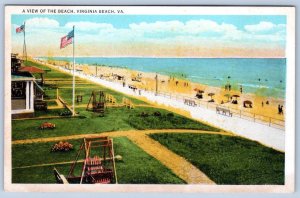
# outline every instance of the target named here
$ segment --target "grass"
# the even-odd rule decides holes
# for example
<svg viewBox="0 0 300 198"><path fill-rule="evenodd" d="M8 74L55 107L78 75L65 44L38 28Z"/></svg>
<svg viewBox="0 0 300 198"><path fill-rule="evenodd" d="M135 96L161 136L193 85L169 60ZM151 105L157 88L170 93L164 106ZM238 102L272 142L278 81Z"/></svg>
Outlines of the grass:
<svg viewBox="0 0 300 198"><path fill-rule="evenodd" d="M71 135L80 134L99 133L109 131L117 131L138 129L136 130L145 129L163 129L172 128L189 129L210 130L217 131L219 130L201 123L176 114L173 116L167 116L168 111L161 109L156 109L149 107L140 107L133 109L121 108L107 108L104 117L99 117L99 115L90 111L86 111L84 108L78 109L80 116L84 116L87 118L66 118L54 119L26 120L26 122L19 120L12 121L12 140L29 139L34 138L53 137ZM40 130L39 127L42 123L47 121L56 124L56 129ZM148 112L150 116L146 118L140 116L141 112ZM160 111L163 116L154 116L152 115L154 111Z"/></svg>
<svg viewBox="0 0 300 198"><path fill-rule="evenodd" d="M102 91L106 94L110 94L114 96L117 101L117 103L121 103L123 98L124 97L128 98L135 104L146 104L144 101L138 100L114 91L101 86L99 85L96 89L95 86L92 84L90 85L94 87L92 88L87 87L81 88L76 88L76 95L80 95L79 94L83 96L83 101L79 104L86 104L88 103L92 93L92 91L96 90L97 91ZM59 89L59 94L64 100L70 104L72 104L72 89L70 84L70 88ZM98 97L99 99L99 94Z"/></svg>
<svg viewBox="0 0 300 198"><path fill-rule="evenodd" d="M72 76L66 73L65 73L51 69L52 70L46 72L44 77L45 77L46 84L42 87L45 91L46 95L46 99L55 99L56 97L56 88L63 87L71 87L69 88L59 89L59 95L70 104L72 103ZM121 102L123 97L126 97L130 99L133 103L138 104L145 104L145 102L131 97L104 87L86 80L76 77L76 83L80 83L75 86L81 87L85 87L83 88L77 88L76 90L76 94L82 93L83 97L83 103L88 103L88 101L90 97L93 90L100 90L105 92L105 93L113 95L117 100L117 102ZM49 70L50 68L47 66L37 63L30 61L28 61L24 63L27 65L35 66L42 69ZM53 79L57 79L54 84L49 84L46 83L50 80L55 80ZM37 75L36 78L40 78L40 75ZM84 84L79 84L82 83Z"/></svg>
<svg viewBox="0 0 300 198"><path fill-rule="evenodd" d="M46 111L40 110L36 110L35 113L35 117L39 118L37 117L50 116L60 116L60 113L64 111L68 111L68 109L66 108L62 108L60 109L49 109Z"/></svg>
<svg viewBox="0 0 300 198"><path fill-rule="evenodd" d="M57 106L57 102L55 101L47 101L48 108L50 106Z"/></svg>
<svg viewBox="0 0 300 198"><path fill-rule="evenodd" d="M152 134L151 137L167 147L174 152L184 157L201 170L218 184L235 184L239 185L270 184L275 184L284 185L284 163L285 157L284 153L266 147L256 142L245 139L244 138L218 135L196 134Z"/></svg>
<svg viewBox="0 0 300 198"><path fill-rule="evenodd" d="M155 128L156 129L194 129L212 131L219 131L219 129L209 126L199 122L193 120L170 112L165 110L152 108L142 108L139 112L132 114L129 115L127 120L130 126L131 126L136 129L142 130ZM162 115L156 116L154 116L155 112L158 112ZM141 113L147 114L149 116L142 116Z"/></svg>
<svg viewBox="0 0 300 198"><path fill-rule="evenodd" d="M158 161L146 153L134 144L128 139L124 137L114 138L114 145L115 155L122 155L122 161L116 162L116 169L119 183L124 184L144 184L148 183L155 184L182 184L184 182ZM26 166L38 164L61 162L74 160L77 150L80 146L82 140L73 140L68 142L73 144L75 150L65 153L60 153L50 152L50 148L56 142L30 144L18 145L13 145L12 150L12 166L15 167ZM12 174L13 175L12 179L13 183L55 183L53 172L54 165L49 166L13 169ZM67 175L70 167L70 165L57 165L56 167L61 174ZM75 173L80 174L81 167L77 165ZM83 159L83 155L79 158Z"/></svg>

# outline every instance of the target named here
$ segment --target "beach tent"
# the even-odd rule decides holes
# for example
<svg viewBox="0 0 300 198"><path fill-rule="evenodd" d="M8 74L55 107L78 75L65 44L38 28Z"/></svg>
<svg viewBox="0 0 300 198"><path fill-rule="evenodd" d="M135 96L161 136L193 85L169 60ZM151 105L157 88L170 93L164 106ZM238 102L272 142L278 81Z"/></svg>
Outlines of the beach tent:
<svg viewBox="0 0 300 198"><path fill-rule="evenodd" d="M194 91L197 91L196 98L201 99L203 98L203 95L204 91L196 88L195 87Z"/></svg>
<svg viewBox="0 0 300 198"><path fill-rule="evenodd" d="M238 104L237 99L237 98L241 96L238 95L232 95L232 97L236 98L231 102L234 104Z"/></svg>
<svg viewBox="0 0 300 198"><path fill-rule="evenodd" d="M248 100L246 100L243 102L243 106L246 108L252 108L252 102Z"/></svg>

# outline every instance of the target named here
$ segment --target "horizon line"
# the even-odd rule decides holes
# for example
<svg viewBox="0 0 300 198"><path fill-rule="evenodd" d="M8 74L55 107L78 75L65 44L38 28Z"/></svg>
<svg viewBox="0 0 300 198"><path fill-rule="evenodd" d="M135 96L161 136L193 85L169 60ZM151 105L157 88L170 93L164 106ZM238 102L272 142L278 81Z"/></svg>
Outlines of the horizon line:
<svg viewBox="0 0 300 198"><path fill-rule="evenodd" d="M288 57L193 57L195 56L187 57L177 57L169 56L171 57L165 56L166 57L162 56L161 57L153 56L100 56L94 55L96 56L75 56L75 58L96 58L94 57L99 58L179 58L177 59L183 58L181 59L188 58L193 58L198 59L202 58L209 59L218 59L216 58L225 59L245 59L265 59L285 59ZM73 58L73 56L31 56L35 58L44 57L51 57L68 58Z"/></svg>

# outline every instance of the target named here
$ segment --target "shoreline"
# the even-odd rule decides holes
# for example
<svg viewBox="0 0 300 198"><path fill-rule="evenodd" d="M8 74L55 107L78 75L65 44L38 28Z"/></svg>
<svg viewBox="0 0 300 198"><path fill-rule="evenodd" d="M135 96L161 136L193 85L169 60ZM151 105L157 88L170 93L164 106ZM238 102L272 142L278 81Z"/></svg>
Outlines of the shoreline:
<svg viewBox="0 0 300 198"><path fill-rule="evenodd" d="M242 93L238 90L225 90L221 87L215 87L189 81L190 80L180 79L160 74L158 74L158 91L162 93L171 94L186 97L198 101L201 103L206 103L212 99L215 101L212 104L218 105L238 111L241 110L247 113L260 115L284 121L285 115L278 115L278 105L283 105L285 108L285 99L279 98L261 96L251 93ZM138 71L128 68L102 65L100 66L84 64L76 64L76 70L85 74L121 84L125 82L126 86L132 86L145 91L150 91L154 93L156 92L156 78L155 80L156 73ZM53 65L62 67L68 70L67 67L72 68L68 62L64 61L51 60ZM252 102L252 108L244 108L242 103L247 100ZM204 91L203 95L203 99L197 99L196 96L197 92L196 89ZM232 100L237 100L239 104L233 104ZM36 59L40 61L49 62L46 60L42 60ZM209 93L213 93L213 96L208 96ZM236 98L232 97L234 95L239 95ZM119 78L124 77L120 80L116 79ZM266 104L268 100L268 104Z"/></svg>
<svg viewBox="0 0 300 198"><path fill-rule="evenodd" d="M105 61L106 58L108 59L117 58L115 59L130 58L134 57L90 57L95 59L88 60L87 63L78 63L86 61L82 61L76 62L76 65L80 67L81 66L102 67L122 68L126 68L129 70L136 71L142 73L153 73L158 71L159 75L164 76L172 76L181 80L185 80L193 83L205 86L223 89L226 83L230 83L235 91L239 91L241 85L245 94L251 95L251 94L262 97L269 98L272 100L279 100L284 101L286 96L285 92L286 92L284 85L285 79L282 80L283 77L278 80L274 79L266 79L258 73L256 78L252 75L248 80L247 73L243 78L237 77L237 73L233 74L228 70L226 76L219 72L223 72L218 70L212 70L209 72L216 72L214 73L208 73L208 76L203 74L201 71L196 69L195 72L199 72L202 74L198 75L195 73L188 72L189 68L184 67L185 71L181 71L177 69L179 65L175 64L176 71L172 72L172 67L170 67L170 61L164 62L164 61L160 64L167 64L167 70L160 70L158 66L159 62L154 65L156 69L152 69L149 66L151 59L147 61L145 66L143 66L143 63L136 62L131 66L129 67L130 61L126 60L122 65L122 61ZM57 57L51 58L43 57L39 59L42 60L55 63L57 62L61 65L71 65L73 60L67 60L71 57L65 57L67 59L58 59L63 57ZM95 60L98 58L103 58L104 59L101 63L101 60ZM231 79L231 73L235 77ZM211 58L214 59L225 59L223 58ZM193 61L192 66L194 67L195 62ZM224 58L227 59L237 59L235 58ZM142 59L146 57L144 57L136 57ZM249 59L249 58L240 58L243 59ZM180 76L184 74L183 78ZM194 58L197 59L203 59L201 58ZM236 68L240 70L242 68ZM81 58L86 58L84 57L78 57ZM283 58L277 58L280 59L285 59ZM250 58L253 59L257 58Z"/></svg>

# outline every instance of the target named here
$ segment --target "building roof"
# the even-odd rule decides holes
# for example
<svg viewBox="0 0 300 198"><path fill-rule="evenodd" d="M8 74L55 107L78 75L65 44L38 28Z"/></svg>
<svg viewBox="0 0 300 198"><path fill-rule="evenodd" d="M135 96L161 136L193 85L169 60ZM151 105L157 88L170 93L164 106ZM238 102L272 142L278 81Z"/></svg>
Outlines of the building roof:
<svg viewBox="0 0 300 198"><path fill-rule="evenodd" d="M11 75L11 81L33 81L35 78L32 76L33 75L27 72L23 72L23 73Z"/></svg>
<svg viewBox="0 0 300 198"><path fill-rule="evenodd" d="M45 71L41 69L34 66L24 66L22 67L17 71L22 72L37 73L45 73Z"/></svg>

